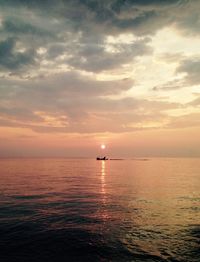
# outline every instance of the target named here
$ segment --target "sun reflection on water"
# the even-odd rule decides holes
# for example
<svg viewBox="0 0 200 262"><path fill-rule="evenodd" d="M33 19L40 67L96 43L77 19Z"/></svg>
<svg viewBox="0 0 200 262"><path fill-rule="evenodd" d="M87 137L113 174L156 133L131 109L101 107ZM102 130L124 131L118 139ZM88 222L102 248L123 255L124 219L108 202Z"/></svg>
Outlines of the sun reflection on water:
<svg viewBox="0 0 200 262"><path fill-rule="evenodd" d="M101 162L101 193L103 197L103 203L105 200L105 193L106 195L105 187L105 183L106 169L106 165L104 160L102 161Z"/></svg>
<svg viewBox="0 0 200 262"><path fill-rule="evenodd" d="M101 212L101 216L104 221L107 221L110 217L107 211L107 208L106 207L108 203L107 202L107 198L106 193L107 195L106 186L106 178L107 174L106 161L102 160L104 161L101 161L101 195L102 205Z"/></svg>

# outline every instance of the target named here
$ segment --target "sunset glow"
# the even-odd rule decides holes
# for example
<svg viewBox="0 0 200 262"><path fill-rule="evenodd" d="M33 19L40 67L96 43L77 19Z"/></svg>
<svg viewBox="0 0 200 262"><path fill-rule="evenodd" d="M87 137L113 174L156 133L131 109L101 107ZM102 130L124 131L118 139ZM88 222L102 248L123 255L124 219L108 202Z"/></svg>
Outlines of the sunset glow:
<svg viewBox="0 0 200 262"><path fill-rule="evenodd" d="M199 1L128 1L124 3L115 0L90 3L90 1L66 1L57 0L56 4L44 2L3 1L0 6L0 156L83 156L94 157L102 140L110 144L110 155L117 156L149 155L154 156L200 156L200 138L199 134L200 124L200 58ZM102 143L101 150L105 149Z"/></svg>

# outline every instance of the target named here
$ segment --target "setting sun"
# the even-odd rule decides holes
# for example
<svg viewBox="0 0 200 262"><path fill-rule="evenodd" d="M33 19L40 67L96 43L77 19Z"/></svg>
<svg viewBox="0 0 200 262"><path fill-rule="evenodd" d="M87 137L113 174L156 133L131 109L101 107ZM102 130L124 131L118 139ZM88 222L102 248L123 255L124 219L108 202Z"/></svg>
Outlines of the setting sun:
<svg viewBox="0 0 200 262"><path fill-rule="evenodd" d="M101 146L101 149L105 149L106 147L103 143Z"/></svg>

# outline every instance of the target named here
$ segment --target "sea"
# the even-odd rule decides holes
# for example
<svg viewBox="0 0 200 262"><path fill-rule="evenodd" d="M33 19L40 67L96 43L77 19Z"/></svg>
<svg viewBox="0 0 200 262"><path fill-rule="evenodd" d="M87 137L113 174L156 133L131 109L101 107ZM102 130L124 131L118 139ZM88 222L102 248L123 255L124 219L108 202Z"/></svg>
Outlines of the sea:
<svg viewBox="0 0 200 262"><path fill-rule="evenodd" d="M35 262L40 261L44 262L59 261L128 261L143 262L147 261L200 262L200 158L139 158L98 161L94 159L44 158L20 158L18 159L0 159L0 262Z"/></svg>

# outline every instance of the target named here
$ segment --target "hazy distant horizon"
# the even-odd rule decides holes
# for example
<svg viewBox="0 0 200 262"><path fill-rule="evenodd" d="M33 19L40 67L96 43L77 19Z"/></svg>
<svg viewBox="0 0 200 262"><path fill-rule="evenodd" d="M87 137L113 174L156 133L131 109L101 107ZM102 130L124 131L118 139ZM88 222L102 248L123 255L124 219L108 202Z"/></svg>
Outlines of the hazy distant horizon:
<svg viewBox="0 0 200 262"><path fill-rule="evenodd" d="M76 155L52 155L30 155L24 154L26 155L10 155L0 156L0 159L16 159L20 158L25 159L37 158L46 159L60 159L64 158L69 159L92 159L96 160L96 157L99 156L105 156L103 155L90 155L86 156ZM192 156L184 155L180 156L170 155L135 155L131 156L115 155L104 155L108 157L108 160L138 160L149 160L158 158L163 158L167 159L174 158L181 158L185 159L194 158L200 158L200 156Z"/></svg>

